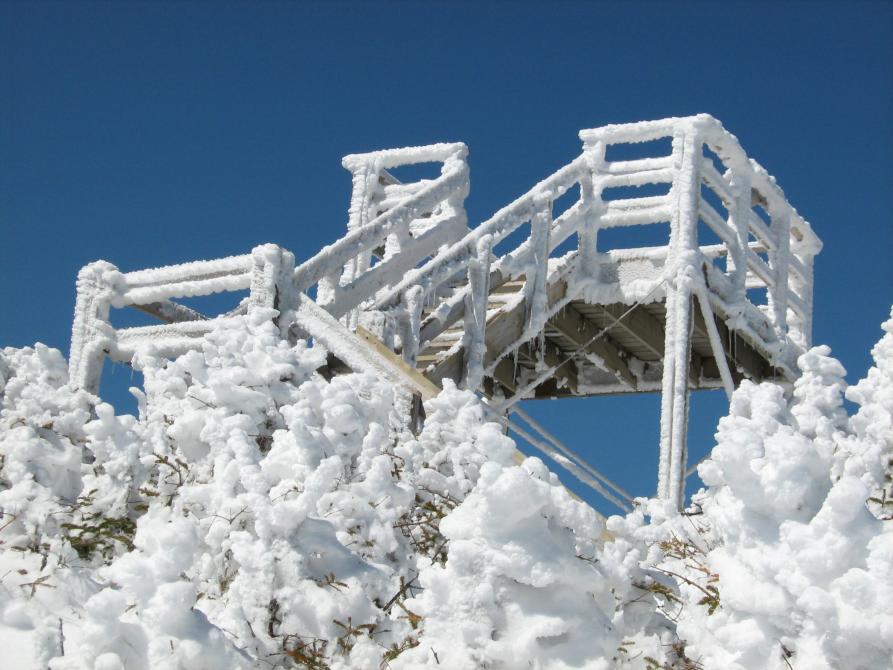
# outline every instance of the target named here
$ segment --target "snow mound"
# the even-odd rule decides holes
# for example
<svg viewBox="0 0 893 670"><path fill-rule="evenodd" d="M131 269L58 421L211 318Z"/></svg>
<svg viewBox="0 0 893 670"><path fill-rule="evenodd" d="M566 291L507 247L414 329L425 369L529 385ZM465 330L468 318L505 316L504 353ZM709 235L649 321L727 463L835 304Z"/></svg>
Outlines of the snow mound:
<svg viewBox="0 0 893 670"><path fill-rule="evenodd" d="M10 667L66 669L161 668L615 668L886 668L893 654L893 488L893 318L873 353L876 363L862 382L847 389L842 366L821 346L800 357L802 376L789 398L777 386L743 383L719 427L716 448L699 470L707 486L682 516L660 501L641 500L634 514L608 519L608 533L594 510L572 497L538 458L514 462L514 443L485 417L476 396L450 387L426 404L427 420L418 436L407 432L391 387L372 374L321 377L324 351L283 342L269 315L261 312L224 323L204 339L203 348L171 361L144 355L139 417L117 416L111 406L69 386L62 354L42 346L0 351L0 643ZM860 407L850 418L843 407L844 396Z"/></svg>

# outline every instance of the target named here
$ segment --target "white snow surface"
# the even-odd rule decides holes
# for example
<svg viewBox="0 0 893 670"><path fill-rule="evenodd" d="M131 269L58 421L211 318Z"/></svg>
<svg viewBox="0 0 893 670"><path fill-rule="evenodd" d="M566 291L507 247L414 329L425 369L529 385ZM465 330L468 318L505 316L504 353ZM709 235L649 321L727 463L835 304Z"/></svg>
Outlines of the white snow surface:
<svg viewBox="0 0 893 670"><path fill-rule="evenodd" d="M139 418L116 414L111 406L68 385L64 356L44 346L0 350L0 645L3 667L67 669L332 668L537 668L748 669L893 668L893 317L873 353L875 364L862 381L847 389L844 370L824 346L800 356L802 375L788 398L777 385L742 383L719 425L712 454L698 469L706 485L683 515L662 501L641 499L635 512L606 521L571 496L536 457L515 465L512 442L485 415L475 395L449 387L427 403L425 428L415 437L397 421L394 388L375 374L349 374L327 381L316 372L325 360L322 349L284 343L268 312L225 320L204 338L202 348L171 361L144 356ZM844 396L859 406L852 417L844 410Z"/></svg>

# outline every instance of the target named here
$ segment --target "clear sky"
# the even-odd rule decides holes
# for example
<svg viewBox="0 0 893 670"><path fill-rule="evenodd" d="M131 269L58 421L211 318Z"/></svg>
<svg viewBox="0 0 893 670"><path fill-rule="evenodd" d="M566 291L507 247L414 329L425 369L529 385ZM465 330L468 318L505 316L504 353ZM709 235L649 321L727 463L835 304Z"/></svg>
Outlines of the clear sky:
<svg viewBox="0 0 893 670"><path fill-rule="evenodd" d="M473 226L579 154L578 130L613 123L708 112L718 118L772 174L826 244L816 263L815 343L828 343L856 381L864 373L893 297L893 2L454 2L6 2L0 6L0 345L24 346L39 340L67 352L77 269L100 257L126 270L245 252L258 243L277 242L305 259L344 232L350 184L339 158L347 153L441 141L465 141L470 149L472 189L466 205ZM654 396L528 403L526 407L572 446L636 494L652 494L656 475L658 398ZM721 392L694 395L690 450L695 459L710 449L715 420L726 408ZM131 409L123 392L130 374L118 369L107 387L122 408Z"/></svg>

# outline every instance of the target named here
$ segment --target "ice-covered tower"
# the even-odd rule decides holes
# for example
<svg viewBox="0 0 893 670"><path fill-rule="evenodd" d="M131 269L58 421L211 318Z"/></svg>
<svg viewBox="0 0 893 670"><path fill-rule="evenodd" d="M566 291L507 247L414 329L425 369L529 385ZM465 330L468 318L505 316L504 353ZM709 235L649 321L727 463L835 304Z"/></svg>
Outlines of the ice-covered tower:
<svg viewBox="0 0 893 670"><path fill-rule="evenodd" d="M72 382L95 389L104 355L129 362L143 345L171 355L197 345L215 321L245 313L254 307L276 308L283 337L310 337L331 351L329 372L372 365L415 392L430 396L447 379L481 393L495 414L523 413L516 404L522 399L651 392L662 392L658 495L683 504L689 392L698 389L724 389L729 395L743 378L791 383L796 376L796 357L811 345L812 263L822 244L764 169L745 154L735 137L708 115L584 129L582 154L485 221L469 230L463 203L468 191L467 151L463 143L442 144L353 155L343 161L354 177L347 235L296 267L288 251L267 244L246 256L126 273L100 261L81 272L71 358ZM248 288L250 297L230 312L209 319L173 299ZM108 321L109 307L135 306L167 324L115 330ZM584 462L570 463L571 471L622 505L625 494ZM529 419L536 436L522 430L518 434L560 458L565 447ZM435 175L401 182L396 172L426 162L440 167Z"/></svg>

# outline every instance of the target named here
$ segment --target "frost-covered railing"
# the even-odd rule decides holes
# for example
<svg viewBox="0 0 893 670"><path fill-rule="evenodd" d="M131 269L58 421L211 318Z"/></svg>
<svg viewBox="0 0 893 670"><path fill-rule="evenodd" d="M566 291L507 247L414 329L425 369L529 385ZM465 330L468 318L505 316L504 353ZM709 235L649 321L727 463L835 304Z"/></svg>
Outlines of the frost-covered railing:
<svg viewBox="0 0 893 670"><path fill-rule="evenodd" d="M110 263L98 261L85 266L78 275L76 303L69 364L71 384L93 391L97 390L105 356L129 364L137 351L148 347L160 356L174 357L200 345L200 338L218 325L220 321L255 306L281 309L282 287L291 284L294 261L292 254L274 245L264 245L254 249L250 254L123 273ZM231 314L209 317L172 300L249 289L248 299ZM109 319L111 308L136 307L164 323L157 325L114 329Z"/></svg>
<svg viewBox="0 0 893 670"><path fill-rule="evenodd" d="M462 239L404 277L402 281L378 297L373 308L394 314L401 324L397 332L404 334L400 343L405 357L409 358L460 319L464 319L465 386L475 388L483 375L486 303L489 292L505 282L523 275L528 279L522 296L528 305L525 334L535 335L548 317L546 291L549 255L577 231L586 238L585 217L591 205L586 157L580 157L548 178L470 232ZM554 201L576 185L581 187L580 199L557 216L553 212ZM518 239L513 234L527 224L530 228L529 234ZM424 306L429 306L429 313L422 318Z"/></svg>
<svg viewBox="0 0 893 670"><path fill-rule="evenodd" d="M356 324L356 308L438 250L468 230L463 204L468 191L467 149L463 143L453 143L346 156L343 163L354 175L348 234L295 269L293 254L274 245L264 245L245 255L124 273L104 260L89 264L79 272L70 359L71 381L80 387L97 390L104 357L129 363L138 350L149 347L161 356L175 356L198 346L202 336L213 329L220 320L244 313L253 306L278 308L282 314L283 336L291 325L289 312L301 302L303 293L317 286L317 302L333 315ZM178 303L174 299L200 296L249 289L249 298L231 313L209 317ZM164 322L158 325L114 329L109 320L110 308L134 307ZM443 163L439 177L403 185L387 171L394 168L430 162Z"/></svg>
<svg viewBox="0 0 893 670"><path fill-rule="evenodd" d="M628 175L627 185L672 184L666 195L637 198L639 214L631 223L628 217L603 216L598 227L671 222L666 274L671 277L682 265L699 266L714 305L720 308L730 328L746 332L777 367L791 366L798 353L810 345L812 301L812 261L822 246L812 229L787 201L774 179L759 164L748 158L735 137L726 131L717 120L707 115L611 126L580 132L585 152L592 154L594 164L604 163L600 173ZM617 164L603 160L610 146L653 141L671 137L672 154ZM603 177L595 179L605 185L612 185Z"/></svg>
<svg viewBox="0 0 893 670"><path fill-rule="evenodd" d="M428 379L460 375L466 388L478 388L507 354L544 331L546 324L571 300L600 304L665 301L659 495L682 501L693 306L697 300L723 386L731 393L734 381L714 315L751 345L783 378L794 379L796 356L811 344L812 263L822 244L764 169L746 156L734 136L708 115L581 130L582 154L469 232L463 205L469 186L465 144L455 143L351 155L343 160L354 178L347 235L295 268L291 253L269 244L247 255L126 273L105 262L92 263L80 272L70 365L73 383L95 390L105 355L126 362L145 346L168 357L192 348L220 321L257 307L276 308L283 338L300 331L334 347L351 340L343 355L356 362L366 360L362 343L347 331L361 324L411 364L427 346L450 355L428 359L446 363ZM606 248L607 230L669 223L666 245L647 248ZM247 289L250 297L235 310L209 319L173 299ZM164 325L114 329L109 322L109 309L133 305L163 321ZM389 171L422 163L442 163L438 177L402 184ZM664 154L616 158L618 149L670 139ZM510 400L521 399L557 369L543 361ZM642 380L622 360L615 373L624 388L639 391ZM368 360L372 368L390 364ZM494 295L509 281L515 285Z"/></svg>
<svg viewBox="0 0 893 670"><path fill-rule="evenodd" d="M745 334L768 360L785 374L792 374L794 360L810 343L812 299L812 259L822 245L764 169L746 156L736 139L709 115L612 126L582 131L583 154L545 180L377 296L371 308L390 315L398 324L397 344L408 359L446 329L463 319L467 385L474 387L480 379L483 356L485 295L498 285L523 276L526 326L516 345L538 332L547 319L571 297L550 305L546 278L560 272L580 284L607 285L620 280L609 271L612 263L645 259L661 267L660 277L675 285L677 275L688 277L687 287L704 297L732 329ZM664 223L670 224L665 248L607 250L598 248L599 230ZM649 142L670 137L672 147L668 154L629 160L609 160L611 147ZM579 195L556 214L556 202L573 188ZM652 299L665 299L669 292L661 286Z"/></svg>
<svg viewBox="0 0 893 670"><path fill-rule="evenodd" d="M308 293L316 285L316 301L334 316L355 327L357 307L391 285L443 246L453 242L467 231L467 220L463 204L469 190L467 150L462 142L381 151L346 156L342 164L352 173L353 183L347 235L295 269L295 289ZM442 163L441 173L436 179L424 179L411 183L399 183L388 170L424 163Z"/></svg>
<svg viewBox="0 0 893 670"><path fill-rule="evenodd" d="M692 117L604 127L579 133L594 168L594 191L598 197L611 175L625 175L620 183L629 186L670 183L667 193L637 198L628 202L641 213L621 224L602 206L597 228L620 225L670 222L670 239L664 255L662 280L665 284L666 314L658 494L681 505L684 494L692 301L696 298L703 312L711 344L727 392L732 392L732 379L713 318L714 308L730 329L744 334L775 368L792 380L797 355L810 345L812 304L812 263L822 244L788 201L771 176L757 163L747 157L736 139L708 114ZM671 155L618 163L605 160L611 145L654 141L671 137ZM766 300L754 302L753 290L763 290Z"/></svg>

